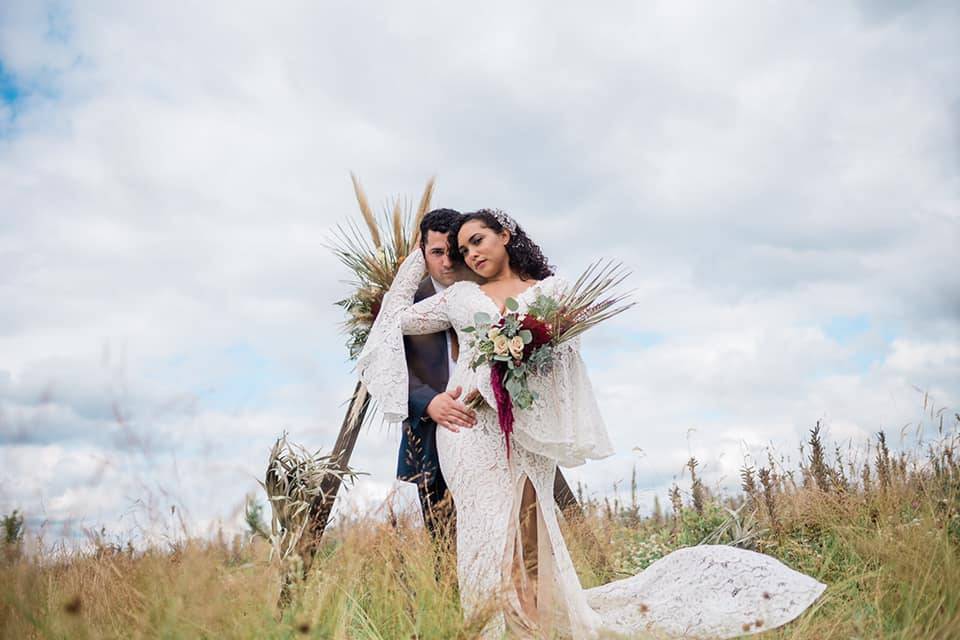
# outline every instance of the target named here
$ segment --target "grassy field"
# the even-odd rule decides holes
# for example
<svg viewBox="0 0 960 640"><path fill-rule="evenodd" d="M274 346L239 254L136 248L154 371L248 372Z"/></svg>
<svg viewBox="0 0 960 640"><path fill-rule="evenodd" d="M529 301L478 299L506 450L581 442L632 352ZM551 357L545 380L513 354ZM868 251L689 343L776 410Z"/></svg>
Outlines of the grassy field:
<svg viewBox="0 0 960 640"><path fill-rule="evenodd" d="M584 514L566 522L566 537L585 588L634 573L674 549L704 542L735 544L767 553L829 585L824 595L797 621L762 638L960 638L960 452L955 448L960 416L947 416L953 427L944 428L940 411L940 437L934 442L916 442L910 452L891 453L882 434L855 454L849 449L827 448L816 429L802 446L802 462L794 470L772 455L764 466L743 468L741 491L732 496L714 495L697 477L697 462L691 459L682 487L673 487L667 508L641 518L635 499L583 500ZM24 555L16 519L8 515L0 582L0 634L4 638L472 638L484 621L463 622L459 609L453 555L447 550L436 551L421 528L409 520L342 522L327 532L322 553L308 579L297 588L293 605L280 615L275 606L280 587L280 568L268 560L269 544L255 536L210 541L198 540L145 551L99 541L94 552L66 557Z"/></svg>

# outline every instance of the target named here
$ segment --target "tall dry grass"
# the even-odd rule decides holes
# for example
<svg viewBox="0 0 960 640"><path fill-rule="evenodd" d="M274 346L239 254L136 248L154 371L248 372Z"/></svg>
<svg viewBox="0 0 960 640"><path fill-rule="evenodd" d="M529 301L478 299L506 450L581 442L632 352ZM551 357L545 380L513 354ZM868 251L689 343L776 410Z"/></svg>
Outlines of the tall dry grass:
<svg viewBox="0 0 960 640"><path fill-rule="evenodd" d="M802 461L792 468L773 454L761 466L743 466L740 492L728 496L709 489L699 476L700 464L692 459L669 497L672 509L662 510L658 500L651 515L640 514L635 476L629 499L589 499L580 488L583 515L565 523L566 537L585 588L635 573L676 548L702 543L734 544L767 553L829 585L823 596L795 622L766 636L773 638L956 638L960 636L960 457L956 447L960 416L949 417L955 424L944 430L940 411L940 432L934 442L915 441L909 450L892 451L884 434L859 450L831 448L817 425L802 447ZM292 605L280 615L275 607L280 587L278 566L268 560L268 544L257 537L207 541L195 540L142 552L94 538L94 551L62 557L24 555L14 541L7 540L0 573L0 638L474 638L484 620L463 622L459 608L453 551L434 547L420 525L400 516L387 523L366 519L339 523L327 533L310 577L296 588Z"/></svg>

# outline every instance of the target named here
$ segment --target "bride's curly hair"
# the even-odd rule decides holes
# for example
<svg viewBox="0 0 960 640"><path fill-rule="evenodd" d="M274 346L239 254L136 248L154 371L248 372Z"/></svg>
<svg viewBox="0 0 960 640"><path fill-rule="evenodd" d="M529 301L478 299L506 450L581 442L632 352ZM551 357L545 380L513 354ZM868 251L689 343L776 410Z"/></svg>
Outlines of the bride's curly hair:
<svg viewBox="0 0 960 640"><path fill-rule="evenodd" d="M459 232L462 226L471 220L479 220L488 228L499 234L506 228L511 237L505 247L508 255L510 266L524 280L532 279L541 280L554 274L554 267L549 264L538 245L534 243L520 226L511 218L501 212L488 209L481 209L474 212L467 213L455 224L451 228L449 234L452 259L461 264L465 263L464 258L457 249ZM513 229L506 226L499 218L503 219L507 225L512 223Z"/></svg>

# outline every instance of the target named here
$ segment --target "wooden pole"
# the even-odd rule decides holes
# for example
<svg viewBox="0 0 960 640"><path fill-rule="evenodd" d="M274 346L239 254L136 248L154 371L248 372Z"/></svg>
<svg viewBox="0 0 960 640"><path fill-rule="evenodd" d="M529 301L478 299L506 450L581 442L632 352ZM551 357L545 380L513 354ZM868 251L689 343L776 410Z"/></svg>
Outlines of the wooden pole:
<svg viewBox="0 0 960 640"><path fill-rule="evenodd" d="M554 498L556 503L563 513L567 516L580 512L580 506L574 494L558 466L556 473L554 487Z"/></svg>
<svg viewBox="0 0 960 640"><path fill-rule="evenodd" d="M358 380L349 404L337 439L331 454L331 464L336 466L341 472L346 472L363 422L370 404L371 399L362 383ZM342 483L341 474L329 474L321 484L321 497L311 509L311 536L303 536L307 541L305 551L311 555L311 560L317 549L323 533L328 523L331 512Z"/></svg>
<svg viewBox="0 0 960 640"><path fill-rule="evenodd" d="M297 551L302 560L303 574L304 579L311 568L342 483L340 474L329 474L321 484L321 494L310 508L310 522L298 544ZM349 404L337 439L331 454L331 463L337 466L342 473L346 471L357 441L359 433L370 404L371 399L362 383L358 381ZM580 507L566 480L558 468L555 478L554 489L554 499L564 514L579 513ZM288 575L284 580L279 603L283 607L291 601L293 584L292 577Z"/></svg>
<svg viewBox="0 0 960 640"><path fill-rule="evenodd" d="M297 544L296 551L301 560L302 571L298 572L284 569L278 606L282 610L293 601L293 593L299 580L307 577L320 545L321 540L342 482L341 474L330 473L321 482L321 492L310 507L309 521L306 529ZM346 471L370 402L370 396L358 380L349 404L337 439L331 454L331 465L335 465L342 473Z"/></svg>

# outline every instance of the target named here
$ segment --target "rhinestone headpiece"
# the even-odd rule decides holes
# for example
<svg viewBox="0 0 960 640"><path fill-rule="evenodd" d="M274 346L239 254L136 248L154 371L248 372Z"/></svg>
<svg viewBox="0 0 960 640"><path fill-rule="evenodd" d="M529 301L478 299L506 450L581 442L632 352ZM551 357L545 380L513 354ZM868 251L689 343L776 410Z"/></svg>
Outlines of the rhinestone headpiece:
<svg viewBox="0 0 960 640"><path fill-rule="evenodd" d="M507 213L499 209L487 209L485 211L491 214L503 228L507 229L512 234L516 232L517 224Z"/></svg>

